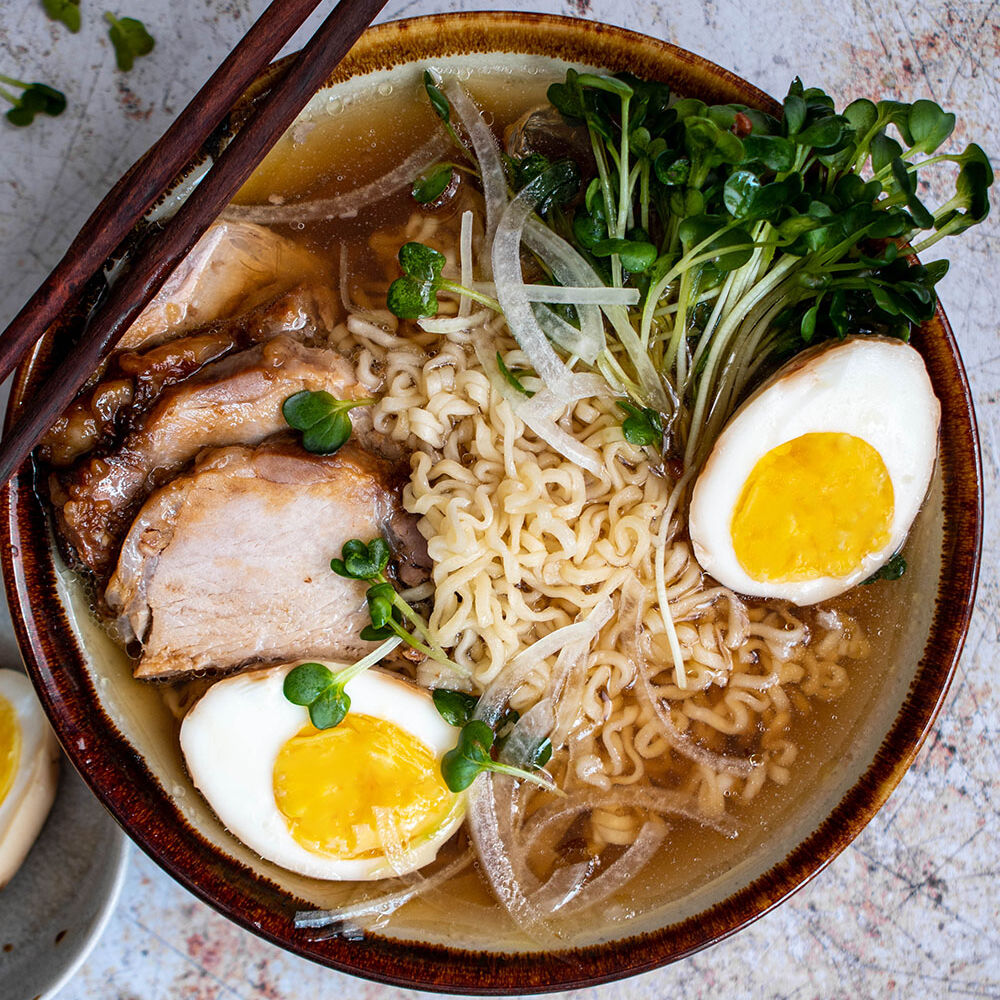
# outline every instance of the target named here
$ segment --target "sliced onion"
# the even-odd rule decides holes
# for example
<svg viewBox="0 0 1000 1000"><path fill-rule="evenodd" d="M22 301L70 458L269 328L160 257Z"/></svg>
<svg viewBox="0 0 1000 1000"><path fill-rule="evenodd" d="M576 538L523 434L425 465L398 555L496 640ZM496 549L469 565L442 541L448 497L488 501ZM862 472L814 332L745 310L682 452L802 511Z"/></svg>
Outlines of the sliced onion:
<svg viewBox="0 0 1000 1000"><path fill-rule="evenodd" d="M537 436L565 458L601 479L604 475L603 461L597 451L582 443L558 425L551 418L542 416L531 410L522 410L519 406L515 406L515 411L520 418Z"/></svg>
<svg viewBox="0 0 1000 1000"><path fill-rule="evenodd" d="M526 221L523 237L524 242L550 268L561 285L606 289L605 285L593 269L571 245L534 217ZM573 352L590 365L606 347L603 315L597 306L581 305L576 309L581 325L578 337L579 348Z"/></svg>
<svg viewBox="0 0 1000 1000"><path fill-rule="evenodd" d="M627 288L575 286L528 284L524 286L529 301L539 303L554 303L561 304L605 306L619 305L624 306L637 304L639 297L638 290Z"/></svg>
<svg viewBox="0 0 1000 1000"><path fill-rule="evenodd" d="M520 246L525 223L534 210L534 199L530 192L524 191L513 199L507 207L498 225L493 242L492 260L497 296L511 332L528 357L537 373L560 401L570 402L567 386L570 370L561 360L549 342L535 317L526 293L521 270Z"/></svg>
<svg viewBox="0 0 1000 1000"><path fill-rule="evenodd" d="M421 146L390 171L373 181L351 191L331 198L276 205L228 205L221 214L222 219L245 221L261 224L284 224L338 218L352 218L374 202L380 201L412 182L419 173L440 159L443 146L442 135L438 130L433 137Z"/></svg>
<svg viewBox="0 0 1000 1000"><path fill-rule="evenodd" d="M518 927L531 938L542 941L551 940L555 935L546 926L545 913L531 902L528 895L538 890L536 880L527 881L524 873L516 873L509 842L501 833L494 785L499 785L503 792L513 797L512 779L501 775L482 775L474 783L469 792L468 820L471 837L479 858L481 867L496 897L506 909Z"/></svg>
<svg viewBox="0 0 1000 1000"><path fill-rule="evenodd" d="M473 213L468 210L462 213L460 239L460 282L466 288L471 287L474 277L472 254L473 250L472 242L473 230ZM459 316L465 316L471 311L472 301L468 296L462 296L459 306Z"/></svg>
<svg viewBox="0 0 1000 1000"><path fill-rule="evenodd" d="M494 238L499 222L508 202L508 192L506 176L498 147L491 131L473 102L464 89L456 80L450 80L444 87L445 94L449 99L459 121L464 127L472 143L478 162L486 209L486 238L484 250L484 265L489 270Z"/></svg>
<svg viewBox="0 0 1000 1000"><path fill-rule="evenodd" d="M427 876L412 875L399 890L332 909L296 912L294 920L295 927L300 929L328 927L333 924L350 922L371 915L387 915L398 909L418 895L432 890L443 884L466 868L472 862L473 854L471 850L466 850L457 858Z"/></svg>

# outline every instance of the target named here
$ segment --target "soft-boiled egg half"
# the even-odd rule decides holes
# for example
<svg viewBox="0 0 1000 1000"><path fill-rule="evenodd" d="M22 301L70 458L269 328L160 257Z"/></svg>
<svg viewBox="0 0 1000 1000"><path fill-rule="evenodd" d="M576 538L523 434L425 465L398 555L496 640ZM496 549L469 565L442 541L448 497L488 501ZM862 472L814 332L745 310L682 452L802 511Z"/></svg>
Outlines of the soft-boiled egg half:
<svg viewBox="0 0 1000 1000"><path fill-rule="evenodd" d="M803 606L838 595L870 576L901 547L928 489L936 455L940 409L920 354L902 341L859 336L800 357L780 371L737 412L718 439L694 487L689 516L690 535L696 557L703 568L724 585L747 595L782 598Z"/></svg>
<svg viewBox="0 0 1000 1000"><path fill-rule="evenodd" d="M351 679L344 688L352 701L346 718L333 729L315 730L306 710L283 697L283 680L296 663L231 676L214 684L184 718L179 739L191 778L227 828L260 856L294 872L321 879L369 880L413 871L431 862L465 817L465 796L450 792L440 773L441 757L455 745L456 731L439 716L429 692L393 674L371 669ZM325 663L334 673L347 664Z"/></svg>
<svg viewBox="0 0 1000 1000"><path fill-rule="evenodd" d="M0 888L6 885L21 865L38 835L54 801L58 778L59 748L28 679L20 673L0 668Z"/></svg>

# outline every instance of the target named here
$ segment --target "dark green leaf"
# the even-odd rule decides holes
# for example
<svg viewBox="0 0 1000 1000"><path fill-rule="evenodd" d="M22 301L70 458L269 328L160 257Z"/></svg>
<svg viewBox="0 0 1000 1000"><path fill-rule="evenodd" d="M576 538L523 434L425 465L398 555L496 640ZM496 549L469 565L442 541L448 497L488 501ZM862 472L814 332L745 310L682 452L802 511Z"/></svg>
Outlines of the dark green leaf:
<svg viewBox="0 0 1000 1000"><path fill-rule="evenodd" d="M553 749L550 739L546 738L539 743L530 753L527 762L527 766L533 769L541 769L551 760Z"/></svg>
<svg viewBox="0 0 1000 1000"><path fill-rule="evenodd" d="M524 373L519 370L512 370L508 368L500 352L496 351L496 361L501 374L507 383L512 386L515 390L530 398L534 395L534 391L526 389L520 381L518 375Z"/></svg>
<svg viewBox="0 0 1000 1000"><path fill-rule="evenodd" d="M934 153L951 134L955 127L956 119L954 114L944 112L935 102L928 100L918 100L911 106L909 116L909 130L914 148L929 155Z"/></svg>
<svg viewBox="0 0 1000 1000"><path fill-rule="evenodd" d="M815 147L819 149L826 149L837 145L840 141L847 125L846 119L834 115L819 119L794 136L795 143Z"/></svg>
<svg viewBox="0 0 1000 1000"><path fill-rule="evenodd" d="M401 247L398 253L398 260L405 274L421 282L434 282L440 277L445 261L445 255L434 249L418 242L408 242Z"/></svg>
<svg viewBox="0 0 1000 1000"><path fill-rule="evenodd" d="M625 412L626 417L622 425L623 435L629 443L639 446L656 445L662 443L663 435L663 428L661 416L655 409L649 408L640 409L630 402L618 400L617 405Z"/></svg>
<svg viewBox="0 0 1000 1000"><path fill-rule="evenodd" d="M627 271L636 274L645 272L655 261L657 257L656 247L647 242L641 242L630 240L613 238L600 241L589 248L596 257L606 257L617 254L622 265Z"/></svg>
<svg viewBox="0 0 1000 1000"><path fill-rule="evenodd" d="M884 129L875 135L870 144L870 154L873 172L879 173L895 159L901 156L902 148L897 141L887 136Z"/></svg>
<svg viewBox="0 0 1000 1000"><path fill-rule="evenodd" d="M286 699L296 705L308 706L335 682L335 675L330 669L321 663L307 662L298 665L287 674L283 683L283 693Z"/></svg>
<svg viewBox="0 0 1000 1000"><path fill-rule="evenodd" d="M399 318L412 320L436 315L440 306L432 283L419 281L407 276L392 281L387 294L387 308Z"/></svg>
<svg viewBox="0 0 1000 1000"><path fill-rule="evenodd" d="M844 110L843 114L855 131L859 138L863 138L876 123L878 116L877 108L872 101L865 99L858 99L847 106Z"/></svg>
<svg viewBox="0 0 1000 1000"><path fill-rule="evenodd" d="M802 318L800 326L800 332L803 342L809 344L812 340L815 332L819 309L819 302L807 310Z"/></svg>
<svg viewBox="0 0 1000 1000"><path fill-rule="evenodd" d="M766 167L777 172L784 172L790 170L794 163L795 155L794 146L789 140L779 136L750 134L742 139L746 160L760 162Z"/></svg>
<svg viewBox="0 0 1000 1000"><path fill-rule="evenodd" d="M393 617L393 599L396 594L391 583L385 582L376 584L369 588L366 593L366 599L368 604L372 626L377 629L382 629Z"/></svg>
<svg viewBox="0 0 1000 1000"><path fill-rule="evenodd" d="M761 182L755 174L746 170L740 170L731 174L726 180L723 191L723 199L727 211L737 219L743 219L749 215L756 195L761 187Z"/></svg>
<svg viewBox="0 0 1000 1000"><path fill-rule="evenodd" d="M342 721L349 711L351 703L350 698L344 689L334 684L319 694L317 698L309 704L308 709L310 720L315 728L319 730L334 728Z"/></svg>
<svg viewBox="0 0 1000 1000"><path fill-rule="evenodd" d="M449 163L439 163L422 172L415 180L412 189L412 195L419 204L429 204L437 200L452 182L455 172L453 165Z"/></svg>
<svg viewBox="0 0 1000 1000"><path fill-rule="evenodd" d="M366 543L360 539L351 539L342 546L341 558L331 559L331 569L339 575L352 579L365 580L375 579L386 569L390 556L390 546L381 536L376 536L371 542Z"/></svg>
<svg viewBox="0 0 1000 1000"><path fill-rule="evenodd" d="M458 742L455 748L445 753L442 758L441 773L450 790L457 793L469 787L478 775L489 768L492 762L490 753L494 740L494 733L487 723L474 719L464 725L460 732Z"/></svg>
<svg viewBox="0 0 1000 1000"><path fill-rule="evenodd" d="M352 426L348 411L356 406L369 404L371 400L354 400L340 401L327 392L304 390L287 398L282 407L283 416L290 426L300 431L303 448L311 453L330 454L338 450L350 437Z"/></svg>
<svg viewBox="0 0 1000 1000"><path fill-rule="evenodd" d="M110 25L108 34L115 51L117 67L123 71L129 71L133 67L135 58L149 54L153 50L155 42L140 20L128 17L118 18L110 12L105 12L104 16Z"/></svg>
<svg viewBox="0 0 1000 1000"><path fill-rule="evenodd" d="M793 137L800 130L805 122L807 111L807 106L805 101L802 97L790 92L784 102L784 115L783 120L786 136Z"/></svg>
<svg viewBox="0 0 1000 1000"><path fill-rule="evenodd" d="M679 186L687 183L691 169L691 162L689 158L675 153L671 150L667 150L657 155L653 162L655 175L662 184L669 186Z"/></svg>
<svg viewBox="0 0 1000 1000"><path fill-rule="evenodd" d="M49 18L62 23L73 33L77 33L80 29L81 23L80 0L42 0L42 5Z"/></svg>
<svg viewBox="0 0 1000 1000"><path fill-rule="evenodd" d="M431 104L434 110L440 119L447 124L450 123L450 107L447 99L435 83L434 79L430 72L425 70L423 74L423 83Z"/></svg>
<svg viewBox="0 0 1000 1000"><path fill-rule="evenodd" d="M897 552L879 569L863 582L866 586L880 580L891 581L899 579L905 574L907 567L906 560L901 554Z"/></svg>
<svg viewBox="0 0 1000 1000"><path fill-rule="evenodd" d="M534 199L536 210L544 216L553 206L565 204L575 196L580 187L580 175L579 168L573 159L564 158L554 162L528 182L521 191Z"/></svg>
<svg viewBox="0 0 1000 1000"><path fill-rule="evenodd" d="M479 699L475 695L465 692L442 688L435 688L432 693L432 698L437 711L448 724L455 727L462 727L471 719Z"/></svg>

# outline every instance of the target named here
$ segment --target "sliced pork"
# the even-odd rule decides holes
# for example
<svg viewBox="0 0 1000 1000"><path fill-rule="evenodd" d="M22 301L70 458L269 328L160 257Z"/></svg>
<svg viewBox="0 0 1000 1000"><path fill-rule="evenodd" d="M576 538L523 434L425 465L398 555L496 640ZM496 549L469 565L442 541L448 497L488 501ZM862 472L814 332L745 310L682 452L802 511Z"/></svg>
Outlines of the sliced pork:
<svg viewBox="0 0 1000 1000"><path fill-rule="evenodd" d="M178 338L141 351L123 351L113 355L100 382L80 395L50 429L40 443L39 455L51 464L63 468L129 430L163 391L230 353L247 348L283 333L294 334L295 339L313 347L327 344L336 314L332 291L321 287L298 287L233 318L221 320Z"/></svg>
<svg viewBox="0 0 1000 1000"><path fill-rule="evenodd" d="M329 275L316 257L306 249L264 227L247 223L227 221L214 223L179 265L121 340L119 350L138 350L167 341L208 323L244 312L305 281L318 284L329 284Z"/></svg>
<svg viewBox="0 0 1000 1000"><path fill-rule="evenodd" d="M50 490L60 533L75 560L103 578L113 566L120 541L143 499L206 448L235 444L255 444L287 427L280 410L285 399L299 390L326 390L339 399L362 398L365 392L355 381L351 364L333 350L308 347L283 334L265 343L207 365L197 374L166 389L115 450L104 456L87 458L73 467L50 476ZM370 418L366 407L351 412L360 433L366 432Z"/></svg>
<svg viewBox="0 0 1000 1000"><path fill-rule="evenodd" d="M242 664L304 658L356 659L375 646L358 637L369 620L365 598L366 584L336 576L328 564L347 540L384 534L411 575L429 561L414 517L402 510L399 493L400 477L391 466L351 441L333 456L311 455L290 441L277 439L255 448L231 447L204 452L190 472L181 475L149 497L128 533L105 596L124 640L143 644L136 677L173 678L201 670L231 668Z"/></svg>

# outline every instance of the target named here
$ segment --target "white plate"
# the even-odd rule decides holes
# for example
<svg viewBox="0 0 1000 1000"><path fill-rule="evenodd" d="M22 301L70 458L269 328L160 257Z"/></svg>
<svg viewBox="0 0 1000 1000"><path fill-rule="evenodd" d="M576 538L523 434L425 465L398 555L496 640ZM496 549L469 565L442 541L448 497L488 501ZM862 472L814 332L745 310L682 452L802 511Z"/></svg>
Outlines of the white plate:
<svg viewBox="0 0 1000 1000"><path fill-rule="evenodd" d="M128 839L64 757L56 799L40 836L19 872L0 893L0 996L5 1000L33 1000L52 997L69 981L98 940L115 907L123 885L130 848Z"/></svg>

